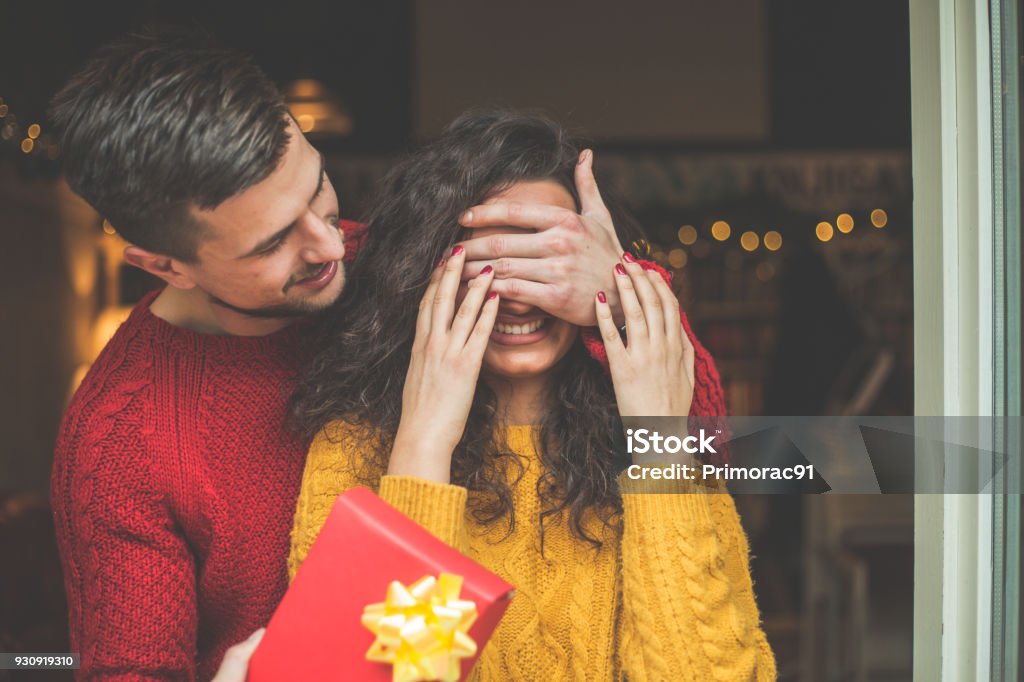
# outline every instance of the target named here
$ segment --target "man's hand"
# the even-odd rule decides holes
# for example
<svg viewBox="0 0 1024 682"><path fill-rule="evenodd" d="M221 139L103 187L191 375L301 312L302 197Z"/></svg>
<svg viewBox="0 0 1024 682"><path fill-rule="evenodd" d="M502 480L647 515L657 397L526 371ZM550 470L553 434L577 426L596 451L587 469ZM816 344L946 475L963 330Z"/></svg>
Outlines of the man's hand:
<svg viewBox="0 0 1024 682"><path fill-rule="evenodd" d="M589 149L581 153L575 172L575 181L581 204L581 214L559 207L537 204L497 203L474 206L463 215L459 223L468 228L507 226L536 229L536 233L519 235L499 234L460 242L468 254L462 277L466 280L475 277L488 265L494 267L495 277L490 287L504 299L536 306L554 316L581 326L594 326L597 322L593 302L598 291L605 291L614 317L622 320L615 282L610 274L623 253L611 217L601 197L592 169L593 155Z"/></svg>
<svg viewBox="0 0 1024 682"><path fill-rule="evenodd" d="M212 682L245 682L247 675L250 660L265 632L265 627L256 631L246 640L231 647L226 652L222 664Z"/></svg>

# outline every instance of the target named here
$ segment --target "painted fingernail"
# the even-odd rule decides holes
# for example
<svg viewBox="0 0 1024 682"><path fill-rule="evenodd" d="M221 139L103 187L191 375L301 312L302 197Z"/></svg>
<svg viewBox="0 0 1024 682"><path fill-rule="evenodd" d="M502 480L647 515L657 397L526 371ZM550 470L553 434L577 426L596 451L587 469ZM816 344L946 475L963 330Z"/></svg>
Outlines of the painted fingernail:
<svg viewBox="0 0 1024 682"><path fill-rule="evenodd" d="M582 164L588 159L590 154L590 150L585 150L581 152L578 161L578 165Z"/></svg>
<svg viewBox="0 0 1024 682"><path fill-rule="evenodd" d="M464 252L464 248L460 245L458 245L453 248L452 252L452 256L454 257L459 255Z"/></svg>
<svg viewBox="0 0 1024 682"><path fill-rule="evenodd" d="M480 275L485 275L490 274L493 270L492 266L491 265L487 265L481 270Z"/></svg>
<svg viewBox="0 0 1024 682"><path fill-rule="evenodd" d="M488 294L487 299L488 300L492 300L497 298L499 294L495 291L493 291Z"/></svg>
<svg viewBox="0 0 1024 682"><path fill-rule="evenodd" d="M599 291L597 295L597 298L600 303L606 303L607 301L606 297L605 292L601 291Z"/></svg>
<svg viewBox="0 0 1024 682"><path fill-rule="evenodd" d="M622 258L628 263L632 263L636 262L636 259L630 252L626 251L628 252L624 252Z"/></svg>
<svg viewBox="0 0 1024 682"><path fill-rule="evenodd" d="M620 275L624 276L628 274L624 267L621 263L617 263L615 266L615 272Z"/></svg>
<svg viewBox="0 0 1024 682"><path fill-rule="evenodd" d="M468 222L472 221L473 217L473 212L470 210L464 213L462 217L462 222Z"/></svg>

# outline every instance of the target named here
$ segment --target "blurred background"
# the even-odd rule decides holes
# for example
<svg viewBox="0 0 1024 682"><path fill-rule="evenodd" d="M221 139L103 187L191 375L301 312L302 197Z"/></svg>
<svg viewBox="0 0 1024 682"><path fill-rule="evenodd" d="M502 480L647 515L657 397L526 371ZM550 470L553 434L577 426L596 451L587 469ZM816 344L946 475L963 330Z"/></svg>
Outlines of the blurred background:
<svg viewBox="0 0 1024 682"><path fill-rule="evenodd" d="M94 357L132 305L157 283L121 262L122 241L60 178L60 152L44 118L48 99L97 46L136 27L155 22L203 26L225 43L249 52L281 86L300 125L324 153L346 217L359 219L378 180L400 154L429 139L462 110L489 103L541 109L591 142L601 186L620 195L650 233L649 256L674 272L675 287L699 336L716 358L732 415L910 415L913 410L913 356L909 21L907 3L891 0L667 0L486 3L449 0L390 1L294 0L290 3L199 2L194 0L78 3L43 0L0 7L0 235L0 297L5 324L0 349L0 651L66 652L65 609L48 503L48 480L56 431L64 405ZM901 496L747 496L736 499L751 541L753 581L782 680L912 679L913 499ZM68 679L38 671L31 679Z"/></svg>

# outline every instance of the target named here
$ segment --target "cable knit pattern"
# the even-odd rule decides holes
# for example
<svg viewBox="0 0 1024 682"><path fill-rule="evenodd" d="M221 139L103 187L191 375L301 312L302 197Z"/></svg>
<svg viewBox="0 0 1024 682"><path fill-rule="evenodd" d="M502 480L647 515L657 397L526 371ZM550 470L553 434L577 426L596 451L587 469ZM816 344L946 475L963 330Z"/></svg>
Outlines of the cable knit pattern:
<svg viewBox="0 0 1024 682"><path fill-rule="evenodd" d="M467 679L479 682L515 680L673 681L678 680L775 680L775 659L764 637L750 579L745 537L730 496L721 489L712 492L688 482L653 486L619 477L623 498L623 522L620 532L605 527L591 516L587 528L606 543L598 552L572 536L565 518L548 523L541 555L536 488L541 466L531 427L510 427L507 435L510 448L521 458L526 472L513 490L517 524L510 535L504 522L482 527L470 514L475 496L459 486L443 485L409 477L379 476L378 493L433 533L517 586L516 594L504 618ZM362 481L356 474L362 459L349 440L320 437L313 441L303 478L292 538L289 573L293 578L327 517L336 496Z"/></svg>
<svg viewBox="0 0 1024 682"><path fill-rule="evenodd" d="M301 325L262 338L201 335L169 325L149 312L155 291L136 307L94 364L66 412L57 443L51 489L53 509L68 598L71 648L83 657L77 679L113 681L211 679L225 650L268 622L287 586L288 535L307 447L285 428L285 407L301 364Z"/></svg>

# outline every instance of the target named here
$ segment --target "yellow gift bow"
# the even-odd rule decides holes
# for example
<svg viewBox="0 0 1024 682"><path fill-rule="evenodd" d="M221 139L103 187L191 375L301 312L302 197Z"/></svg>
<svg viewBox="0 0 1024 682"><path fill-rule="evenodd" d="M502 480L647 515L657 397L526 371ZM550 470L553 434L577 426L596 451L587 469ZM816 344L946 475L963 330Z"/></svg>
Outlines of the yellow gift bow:
<svg viewBox="0 0 1024 682"><path fill-rule="evenodd" d="M443 572L437 578L427 575L406 588L400 581L392 581L388 588L385 602L371 604L365 607L360 622L377 636L366 655L366 660L393 664L393 682L411 682L430 681L457 682L460 675L460 659L475 656L477 645L467 632L477 617L476 604L472 601L458 599L464 577Z"/></svg>

